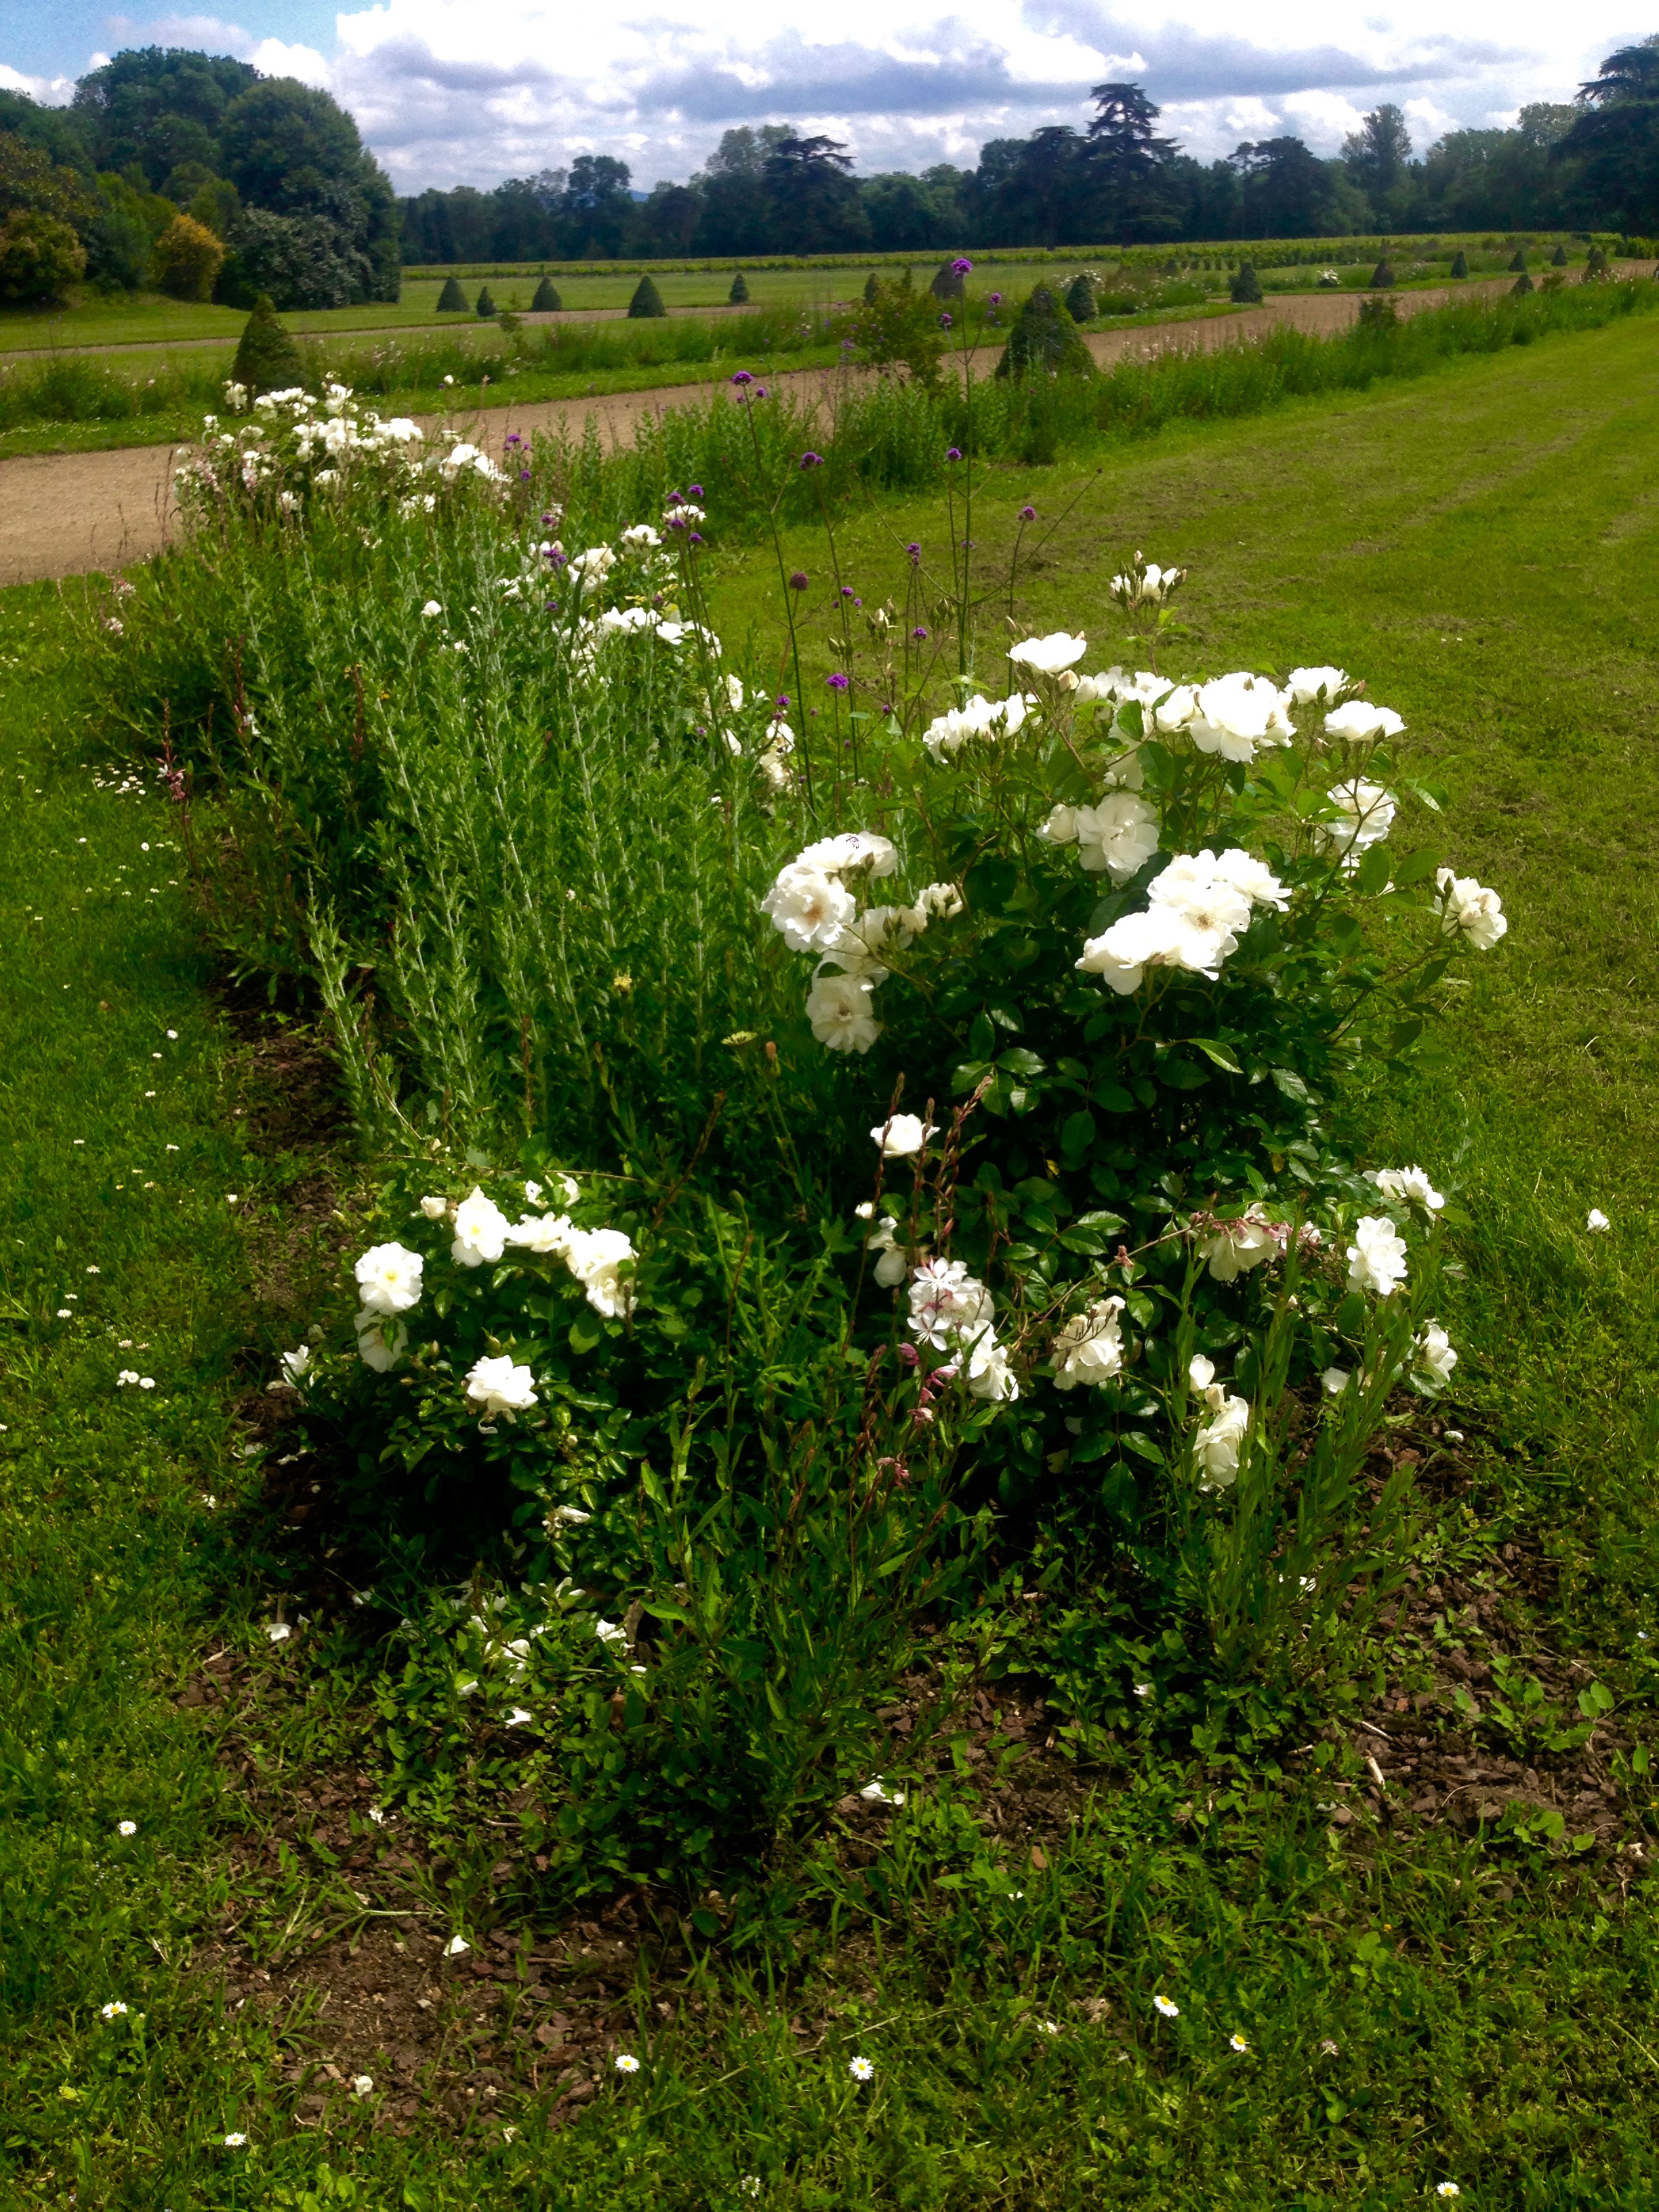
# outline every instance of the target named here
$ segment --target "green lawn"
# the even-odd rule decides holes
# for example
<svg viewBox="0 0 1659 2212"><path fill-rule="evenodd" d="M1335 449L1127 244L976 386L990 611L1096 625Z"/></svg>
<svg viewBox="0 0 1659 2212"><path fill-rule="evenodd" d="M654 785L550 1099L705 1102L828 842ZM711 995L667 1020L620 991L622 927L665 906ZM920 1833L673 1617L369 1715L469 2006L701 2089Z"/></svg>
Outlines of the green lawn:
<svg viewBox="0 0 1659 2212"><path fill-rule="evenodd" d="M97 788L69 613L44 589L0 597L11 988L0 1005L7 1100L1 1362L0 2061L9 2082L0 2203L193 2212L258 2206L696 2208L759 2202L793 2208L1399 2208L1455 2180L1473 2212L1644 2212L1659 2197L1651 2114L1659 2028L1647 1868L1659 1826L1642 1762L1612 1749L1653 1733L1656 1303L1644 1234L1656 1150L1654 664L1645 613L1655 556L1655 330L1640 321L1453 365L1413 385L1116 447L1085 465L1006 471L985 494L973 527L988 582L1024 501L1065 520L1040 544L1015 600L1032 625L1086 630L1092 668L1123 654L1103 584L1131 550L1193 568L1171 665L1346 664L1405 715L1425 770L1449 787L1446 854L1504 891L1511 933L1449 1010L1452 1071L1362 1102L1367 1155L1421 1160L1460 1203L1455 1451L1427 1455L1420 1596L1357 1695L1369 1730L1316 1713L1250 1754L1209 1762L1152 1713L1081 1773L1047 1750L1012 1625L953 1759L886 1821L862 1814L752 1893L741 1944L720 1905L644 1894L563 1929L543 1922L503 1799L462 1792L425 1835L368 1821L384 1761L372 1656L342 1625L271 1643L262 1628L330 1569L307 1556L301 1497L246 1453L273 1352L306 1310L313 1245L358 1171L302 1117L304 1061L285 1029L212 998L172 875L180 825L158 797ZM1548 1832L1473 1827L1366 1768L1462 1723L1452 1686L1498 1656L1565 1694L1595 1677L1618 1701L1607 1757L1574 1765L1607 1795ZM840 531L840 571L870 604L902 582L909 540L939 558L953 528L939 502L872 506ZM770 550L722 552L715 606L730 655L752 634L757 674L778 653ZM823 538L803 532L784 554L810 574L809 624L826 605ZM405 2044L421 2086L389 2094ZM836 664L812 635L809 687ZM129 1358L157 1388L115 1387ZM461 1924L474 1954L437 1958Z"/></svg>

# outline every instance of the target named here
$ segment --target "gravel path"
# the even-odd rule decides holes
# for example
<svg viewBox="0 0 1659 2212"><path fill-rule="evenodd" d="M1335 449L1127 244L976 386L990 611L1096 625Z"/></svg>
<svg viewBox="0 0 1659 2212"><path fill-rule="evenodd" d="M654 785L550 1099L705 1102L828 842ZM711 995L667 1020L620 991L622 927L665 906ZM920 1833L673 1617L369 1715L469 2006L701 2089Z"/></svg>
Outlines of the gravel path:
<svg viewBox="0 0 1659 2212"><path fill-rule="evenodd" d="M165 545L176 523L170 485L175 447L167 445L76 454L30 456L0 460L0 586L114 568L146 557ZM1211 350L1286 325L1324 335L1346 326L1358 313L1354 294L1287 295L1237 315L1089 334L1090 349L1102 365L1183 347ZM641 416L718 392L719 386L681 385L602 397L489 410L477 434L498 452L507 432L565 429L578 435L590 416L607 445L623 441ZM772 386L828 399L836 381L849 371L804 370L772 378ZM1400 294L1399 307L1408 314L1440 303L1451 295L1444 288ZM1459 295L1490 294L1509 289L1511 278L1452 287ZM989 347L982 351L978 374L989 374L998 356ZM427 416L422 427L435 427L440 418Z"/></svg>

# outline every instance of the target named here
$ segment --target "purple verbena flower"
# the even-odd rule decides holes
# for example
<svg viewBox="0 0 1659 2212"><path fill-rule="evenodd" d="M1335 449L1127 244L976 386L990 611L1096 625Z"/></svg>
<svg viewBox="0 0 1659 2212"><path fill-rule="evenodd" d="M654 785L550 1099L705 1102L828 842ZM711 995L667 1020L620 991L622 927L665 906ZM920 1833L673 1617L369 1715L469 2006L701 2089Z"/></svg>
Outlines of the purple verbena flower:
<svg viewBox="0 0 1659 2212"><path fill-rule="evenodd" d="M788 580L789 588L799 592L806 591L809 587L809 577L805 572L797 570L790 574Z"/></svg>
<svg viewBox="0 0 1659 2212"><path fill-rule="evenodd" d="M917 641L925 641L928 638L929 633L926 626L917 625L911 632L912 638Z"/></svg>
<svg viewBox="0 0 1659 2212"><path fill-rule="evenodd" d="M994 306L999 306L1002 303L1003 296L1000 291L994 291L989 296L990 303Z"/></svg>
<svg viewBox="0 0 1659 2212"><path fill-rule="evenodd" d="M951 263L952 273L960 277L964 277L972 271L973 264L970 259L965 257L959 257Z"/></svg>
<svg viewBox="0 0 1659 2212"><path fill-rule="evenodd" d="M1023 521L1029 522L1036 520L1036 510L1033 505L1028 504L1020 508L1020 518Z"/></svg>
<svg viewBox="0 0 1659 2212"><path fill-rule="evenodd" d="M799 465L803 471L823 465L823 457L816 452L809 451L802 455Z"/></svg>
<svg viewBox="0 0 1659 2212"><path fill-rule="evenodd" d="M791 702L789 695L777 695L775 704L777 714L781 715L788 710Z"/></svg>
<svg viewBox="0 0 1659 2212"><path fill-rule="evenodd" d="M940 327L949 330L952 325L952 318L947 311L939 314L939 320Z"/></svg>
<svg viewBox="0 0 1659 2212"><path fill-rule="evenodd" d="M705 542L702 534L693 531L689 536L688 544L699 545Z"/></svg>
<svg viewBox="0 0 1659 2212"><path fill-rule="evenodd" d="M665 496L665 509L672 509L684 503L682 495L677 490L672 490Z"/></svg>
<svg viewBox="0 0 1659 2212"><path fill-rule="evenodd" d="M844 599L854 599L853 587L845 586L841 587L840 595Z"/></svg>
<svg viewBox="0 0 1659 2212"><path fill-rule="evenodd" d="M948 463L954 463L961 460L963 457L961 450L953 447L947 449L945 458Z"/></svg>
<svg viewBox="0 0 1659 2212"><path fill-rule="evenodd" d="M919 543L913 542L908 544L906 550L912 566L916 567L920 565L921 558L921 548Z"/></svg>
<svg viewBox="0 0 1659 2212"><path fill-rule="evenodd" d="M751 385L755 380L751 373L745 371L739 371L733 374L730 380L734 386L745 386Z"/></svg>
<svg viewBox="0 0 1659 2212"><path fill-rule="evenodd" d="M526 469L520 471L520 480L525 482L531 481L531 470Z"/></svg>
<svg viewBox="0 0 1659 2212"><path fill-rule="evenodd" d="M849 689L849 679L843 672L834 672L826 678L830 688L838 692L844 692Z"/></svg>
<svg viewBox="0 0 1659 2212"><path fill-rule="evenodd" d="M693 501L701 501L704 496L704 489L701 484L694 483L688 488L687 496Z"/></svg>

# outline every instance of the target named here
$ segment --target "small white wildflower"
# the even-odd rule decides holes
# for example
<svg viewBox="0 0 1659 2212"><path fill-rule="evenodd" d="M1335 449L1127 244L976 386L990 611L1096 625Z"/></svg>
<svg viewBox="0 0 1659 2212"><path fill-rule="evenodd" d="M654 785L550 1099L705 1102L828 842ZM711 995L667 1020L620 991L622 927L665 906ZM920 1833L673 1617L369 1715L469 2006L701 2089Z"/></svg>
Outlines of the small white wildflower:
<svg viewBox="0 0 1659 2212"><path fill-rule="evenodd" d="M240 2148L246 2145L248 2138L246 2133L240 2131L234 2131L226 2135L222 2139L224 2147L229 2148Z"/></svg>
<svg viewBox="0 0 1659 2212"><path fill-rule="evenodd" d="M119 1837L129 1837L137 1832L137 1823L130 1820L123 1820L117 1824L116 1832Z"/></svg>
<svg viewBox="0 0 1659 2212"><path fill-rule="evenodd" d="M100 2008L100 2017L107 2022L129 2014L129 2008L125 2002L119 2001L112 2001Z"/></svg>
<svg viewBox="0 0 1659 2212"><path fill-rule="evenodd" d="M1601 1233L1611 1230L1610 1218L1600 1207L1591 1207L1588 1213L1586 1225L1589 1232Z"/></svg>
<svg viewBox="0 0 1659 2212"><path fill-rule="evenodd" d="M1229 2038L1230 2046L1235 2052L1247 2053L1250 2047L1246 2038L1240 2033L1235 2033Z"/></svg>
<svg viewBox="0 0 1659 2212"><path fill-rule="evenodd" d="M365 2098L373 2093L374 2086L373 2077L366 2074L362 2074L353 2077L351 2085L354 2095L359 2099Z"/></svg>
<svg viewBox="0 0 1659 2212"><path fill-rule="evenodd" d="M1443 2199L1456 2199L1462 2196L1461 2187L1454 2181L1445 2180L1437 2185L1436 2195Z"/></svg>
<svg viewBox="0 0 1659 2212"><path fill-rule="evenodd" d="M854 2057L849 2061L848 2070L854 2081L861 2085L866 2084L872 2080L875 2069L872 2062L861 2054Z"/></svg>
<svg viewBox="0 0 1659 2212"><path fill-rule="evenodd" d="M641 2060L632 2053L618 2053L613 2062L616 2072L629 2077L641 2070Z"/></svg>
<svg viewBox="0 0 1659 2212"><path fill-rule="evenodd" d="M265 1624L265 1634L273 1644L278 1644L289 1639L292 1634L292 1629L289 1624L279 1621Z"/></svg>
<svg viewBox="0 0 1659 2212"><path fill-rule="evenodd" d="M459 1956L469 1952L471 1946L465 1938L458 1934L451 1938L442 1955L448 1957Z"/></svg>
<svg viewBox="0 0 1659 2212"><path fill-rule="evenodd" d="M1178 2016L1180 2008L1177 2004L1160 1994L1154 1996L1153 2003L1156 2009L1162 2016L1171 2019Z"/></svg>

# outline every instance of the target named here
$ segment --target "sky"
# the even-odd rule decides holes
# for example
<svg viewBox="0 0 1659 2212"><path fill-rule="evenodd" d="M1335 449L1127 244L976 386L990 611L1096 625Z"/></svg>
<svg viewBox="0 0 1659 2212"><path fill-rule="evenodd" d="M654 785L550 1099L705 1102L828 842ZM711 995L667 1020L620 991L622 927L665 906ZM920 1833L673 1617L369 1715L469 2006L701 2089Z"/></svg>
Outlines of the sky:
<svg viewBox="0 0 1659 2212"><path fill-rule="evenodd" d="M1090 87L1105 79L1134 79L1163 106L1161 129L1204 160L1231 152L1240 141L1292 132L1326 155L1380 101L1399 104L1419 153L1448 129L1508 124L1523 103L1567 100L1606 54L1648 33L1650 22L1542 0L1413 0L1384 12L1359 0L1283 0L1243 14L1234 0L386 0L343 12L320 0L233 0L234 16L118 15L89 0L0 0L0 83L52 102L68 99L76 77L122 47L155 43L204 48L329 88L351 112L400 191L499 181L599 151L628 161L636 187L688 176L733 125L784 121L845 141L861 171L973 163L984 140L1088 118Z"/></svg>

